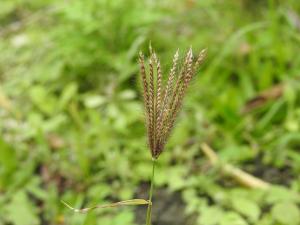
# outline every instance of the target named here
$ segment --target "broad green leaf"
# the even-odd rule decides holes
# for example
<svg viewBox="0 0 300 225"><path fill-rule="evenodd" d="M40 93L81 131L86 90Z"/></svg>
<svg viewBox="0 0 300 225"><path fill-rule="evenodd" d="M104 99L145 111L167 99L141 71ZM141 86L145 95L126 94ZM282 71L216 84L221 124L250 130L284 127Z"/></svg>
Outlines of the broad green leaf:
<svg viewBox="0 0 300 225"><path fill-rule="evenodd" d="M220 225L248 225L248 223L238 214L234 212L229 212L225 214L224 215L221 221Z"/></svg>
<svg viewBox="0 0 300 225"><path fill-rule="evenodd" d="M268 192L266 198L266 202L271 203L271 204L274 203L285 201L293 202L298 203L300 200L300 195L297 193L284 187L278 186L272 186Z"/></svg>
<svg viewBox="0 0 300 225"><path fill-rule="evenodd" d="M273 221L274 223L274 221L271 214L266 214L255 224L264 225L274 225Z"/></svg>
<svg viewBox="0 0 300 225"><path fill-rule="evenodd" d="M247 217L250 221L255 222L258 220L260 213L260 209L256 203L255 202L245 198L233 198L232 200L233 208L238 212Z"/></svg>
<svg viewBox="0 0 300 225"><path fill-rule="evenodd" d="M201 225L217 225L222 220L224 213L222 209L218 207L207 207L209 208L204 208L201 212L198 220Z"/></svg>
<svg viewBox="0 0 300 225"><path fill-rule="evenodd" d="M18 162L17 159L15 150L9 145L0 138L0 189L8 185L9 184L11 179L13 179L13 174L17 167Z"/></svg>
<svg viewBox="0 0 300 225"><path fill-rule="evenodd" d="M39 221L38 216L36 210L25 193L25 192L20 191L20 192L15 193L11 201L7 206L6 209L7 212L6 217L7 221L8 221L15 225L35 225L39 224Z"/></svg>
<svg viewBox="0 0 300 225"><path fill-rule="evenodd" d="M298 225L300 222L300 212L298 207L296 204L289 202L282 202L284 203L279 203L274 205L272 208L271 212L273 217L275 218L275 220L282 224L287 225Z"/></svg>
<svg viewBox="0 0 300 225"><path fill-rule="evenodd" d="M59 104L60 108L61 108L65 107L68 102L73 98L76 93L78 88L76 83L71 83L69 84L65 87L59 100Z"/></svg>
<svg viewBox="0 0 300 225"><path fill-rule="evenodd" d="M186 171L184 167L177 165L179 166L169 168L169 169L167 172L168 185L169 185L171 190L174 191L182 189L186 184L184 176Z"/></svg>
<svg viewBox="0 0 300 225"><path fill-rule="evenodd" d="M183 200L187 203L185 211L187 214L191 214L197 212L202 211L203 207L205 210L207 207L206 200L204 199L198 198L197 191L193 188L188 188L183 190L182 194ZM201 219L201 216L198 218Z"/></svg>
<svg viewBox="0 0 300 225"><path fill-rule="evenodd" d="M57 99L53 96L55 95L51 95L46 87L39 85L33 87L29 90L29 94L32 102L43 112L47 114L52 114L56 109Z"/></svg>

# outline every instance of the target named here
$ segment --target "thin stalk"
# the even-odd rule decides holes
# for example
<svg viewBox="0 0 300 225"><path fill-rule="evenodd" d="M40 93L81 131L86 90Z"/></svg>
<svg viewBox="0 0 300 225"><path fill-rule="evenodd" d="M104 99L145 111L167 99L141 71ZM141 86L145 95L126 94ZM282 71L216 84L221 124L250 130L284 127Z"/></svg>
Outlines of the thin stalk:
<svg viewBox="0 0 300 225"><path fill-rule="evenodd" d="M149 202L147 210L146 223L146 225L151 225L152 206L152 200L154 185L154 181L155 169L156 159L154 158L152 158L152 171L151 184L149 192Z"/></svg>

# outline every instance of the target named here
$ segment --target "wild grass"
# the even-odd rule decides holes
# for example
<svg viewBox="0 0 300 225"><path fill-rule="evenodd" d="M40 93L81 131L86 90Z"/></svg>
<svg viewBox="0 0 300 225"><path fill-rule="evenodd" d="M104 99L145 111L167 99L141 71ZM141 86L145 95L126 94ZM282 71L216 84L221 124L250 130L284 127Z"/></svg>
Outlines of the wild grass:
<svg viewBox="0 0 300 225"><path fill-rule="evenodd" d="M177 115L182 106L183 100L190 82L197 72L199 67L204 61L206 54L206 49L202 50L194 60L192 48L188 50L184 58L183 64L179 68L178 64L179 56L179 50L174 54L172 66L168 74L167 81L163 83L163 75L160 61L150 45L150 53L148 65L148 70L146 70L144 53L140 52L139 57L141 80L142 80L144 103L147 133L148 139L148 144L152 157L153 166L152 171L151 184L149 194L148 206L146 220L146 225L151 225L152 205L152 199L154 186L155 166L156 161L162 152L163 152L168 139L174 127Z"/></svg>

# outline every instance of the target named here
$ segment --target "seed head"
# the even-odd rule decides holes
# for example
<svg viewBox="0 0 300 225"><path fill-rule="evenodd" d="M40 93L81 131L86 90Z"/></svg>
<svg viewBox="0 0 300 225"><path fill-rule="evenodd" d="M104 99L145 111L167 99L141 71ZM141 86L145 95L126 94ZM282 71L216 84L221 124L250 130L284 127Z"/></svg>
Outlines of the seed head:
<svg viewBox="0 0 300 225"><path fill-rule="evenodd" d="M177 50L173 59L173 63L166 82L163 82L163 73L161 67L160 61L150 45L150 53L148 69L146 69L145 64L144 55L140 52L139 57L140 69L143 91L144 102L148 140L149 147L153 158L158 158L162 152L174 126L177 115L182 106L183 99L190 82L196 73L199 67L204 61L206 54L206 49L201 51L195 61L193 58L192 48L190 48L185 57L182 66L178 69L179 51Z"/></svg>

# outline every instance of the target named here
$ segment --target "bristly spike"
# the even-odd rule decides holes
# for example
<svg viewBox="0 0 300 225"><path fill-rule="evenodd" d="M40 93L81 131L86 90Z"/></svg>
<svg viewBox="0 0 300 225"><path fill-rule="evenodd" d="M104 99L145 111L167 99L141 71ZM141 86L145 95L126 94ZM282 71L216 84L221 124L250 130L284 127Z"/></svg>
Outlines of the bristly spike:
<svg viewBox="0 0 300 225"><path fill-rule="evenodd" d="M157 110L156 119L158 123L160 112L161 114L161 106L162 90L162 76L161 67L159 59L156 58L157 75L157 95L156 108ZM160 127L158 125L157 129L159 130Z"/></svg>
<svg viewBox="0 0 300 225"><path fill-rule="evenodd" d="M151 41L149 43L149 51L152 56L153 51Z"/></svg>
<svg viewBox="0 0 300 225"><path fill-rule="evenodd" d="M173 111L176 104L176 99L177 99L179 94L183 92L182 91L186 74L187 72L187 68L190 61L190 51L191 53L190 49L186 54L185 61L184 59L183 65L177 77L177 80L174 89L173 88L172 93L173 91L170 104L170 111Z"/></svg>
<svg viewBox="0 0 300 225"><path fill-rule="evenodd" d="M194 71L195 73L196 71L201 64L202 64L206 57L207 53L207 48L204 49L199 52L201 53L199 53L193 69Z"/></svg>
<svg viewBox="0 0 300 225"><path fill-rule="evenodd" d="M142 80L143 88L144 105L146 118L146 128L148 133L150 133L152 132L151 127L152 122L150 116L148 115L151 115L151 108L149 92L149 86L147 78L147 76L145 68L144 56L142 52L141 51L139 55L140 71ZM149 145L152 145L152 141L148 139ZM149 135L148 137L150 137Z"/></svg>
<svg viewBox="0 0 300 225"><path fill-rule="evenodd" d="M165 88L163 100L162 109L162 113L164 113L164 110L166 106L167 103L168 105L168 101L170 97L173 86L174 81L177 67L177 65L179 57L179 50L178 48L173 58L173 62L172 67L170 71L167 83Z"/></svg>
<svg viewBox="0 0 300 225"><path fill-rule="evenodd" d="M153 50L150 41L149 48L150 53L149 66L149 75L146 74L144 62L144 57L142 53L140 53L139 58L140 68L143 84L146 119L148 138L149 145L151 152L153 158L157 159L162 152L173 128L177 115L181 108L184 96L191 80L197 71L198 67L202 64L206 55L206 49L202 49L194 63L192 48L191 46L186 54L182 67L177 71L179 56L179 48L174 54L172 67L171 67L167 81L165 85L163 84L161 64L156 54Z"/></svg>
<svg viewBox="0 0 300 225"><path fill-rule="evenodd" d="M151 55L149 63L150 69L150 85L149 92L151 101L150 102L151 106L150 113L149 117L151 118L151 131L152 135L150 136L152 143L152 148L155 148L154 138L155 130L155 126L154 128L155 122L155 95L154 78L154 69L152 55Z"/></svg>
<svg viewBox="0 0 300 225"><path fill-rule="evenodd" d="M158 120L159 134L159 142L162 143L163 141L164 133L165 129L164 122L166 121L168 113L167 105L169 104L170 98L172 93L173 85L175 77L176 70L177 68L177 64L179 56L179 50L178 48L173 58L173 62L172 67L170 71L167 83L163 93L163 99L159 116Z"/></svg>

